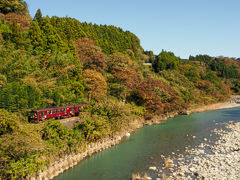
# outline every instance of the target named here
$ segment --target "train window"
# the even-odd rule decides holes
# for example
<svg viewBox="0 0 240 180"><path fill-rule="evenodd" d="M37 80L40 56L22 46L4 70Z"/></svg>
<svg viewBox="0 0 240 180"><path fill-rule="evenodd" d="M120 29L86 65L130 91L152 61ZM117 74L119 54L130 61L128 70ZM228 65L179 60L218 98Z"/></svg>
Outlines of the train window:
<svg viewBox="0 0 240 180"><path fill-rule="evenodd" d="M44 112L42 112L42 116L44 116Z"/></svg>
<svg viewBox="0 0 240 180"><path fill-rule="evenodd" d="M66 109L64 109L64 112L66 112Z"/></svg>
<svg viewBox="0 0 240 180"><path fill-rule="evenodd" d="M53 112L49 111L49 115L50 114Z"/></svg>
<svg viewBox="0 0 240 180"><path fill-rule="evenodd" d="M57 110L57 113L61 112L59 111L61 110Z"/></svg>
<svg viewBox="0 0 240 180"><path fill-rule="evenodd" d="M57 112L54 110L53 113L54 114Z"/></svg>

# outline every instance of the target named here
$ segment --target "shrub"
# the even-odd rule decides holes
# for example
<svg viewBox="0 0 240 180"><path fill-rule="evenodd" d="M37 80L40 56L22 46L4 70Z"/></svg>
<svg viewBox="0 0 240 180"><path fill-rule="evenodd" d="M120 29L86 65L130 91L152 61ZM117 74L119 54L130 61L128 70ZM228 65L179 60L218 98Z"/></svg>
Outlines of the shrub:
<svg viewBox="0 0 240 180"><path fill-rule="evenodd" d="M20 120L19 116L18 116L15 114L11 113L4 109L0 109L0 135L7 134L7 133L11 133L16 129L19 127Z"/></svg>
<svg viewBox="0 0 240 180"><path fill-rule="evenodd" d="M81 131L83 134L85 139L90 142L95 141L104 137L109 134L110 130L109 125L105 119L101 117L96 115L92 115L89 113L81 113L80 117L81 119L81 121L74 126L74 130Z"/></svg>
<svg viewBox="0 0 240 180"><path fill-rule="evenodd" d="M46 141L50 144L57 148L59 154L65 152L65 153L69 153L76 148L81 144L82 137L81 132L77 131L74 131L64 126L58 121L49 120L44 126L44 127L41 132L42 134L42 139Z"/></svg>

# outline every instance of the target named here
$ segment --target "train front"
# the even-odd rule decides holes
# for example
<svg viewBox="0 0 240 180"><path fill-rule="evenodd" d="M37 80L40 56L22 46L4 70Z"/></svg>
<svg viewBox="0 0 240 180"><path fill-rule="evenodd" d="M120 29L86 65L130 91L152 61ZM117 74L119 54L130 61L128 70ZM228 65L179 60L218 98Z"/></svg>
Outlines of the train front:
<svg viewBox="0 0 240 180"><path fill-rule="evenodd" d="M30 113L29 117L29 121L32 122L38 122L38 112L36 110L32 110Z"/></svg>

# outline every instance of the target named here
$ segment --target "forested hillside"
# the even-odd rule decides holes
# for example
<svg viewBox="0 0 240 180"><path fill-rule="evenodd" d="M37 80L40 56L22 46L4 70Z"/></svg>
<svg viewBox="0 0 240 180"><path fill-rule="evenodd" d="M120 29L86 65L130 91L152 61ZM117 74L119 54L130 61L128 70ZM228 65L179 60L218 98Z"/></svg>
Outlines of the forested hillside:
<svg viewBox="0 0 240 180"><path fill-rule="evenodd" d="M43 17L41 11L37 11L35 17L30 17L27 8L27 4L21 0L1 0L0 5L0 115L0 179L14 179L25 178L29 175L33 175L44 167L63 155L81 151L82 145L112 135L124 128L128 127L129 122L142 117L147 121L162 114L175 111L179 112L193 106L213 103L226 100L233 93L240 94L240 66L239 61L233 59L221 57L211 57L206 55L190 56L188 61L175 56L173 52L163 51L158 55L154 55L151 51L145 52L141 46L138 37L130 32L113 26L99 25L79 21L73 18L47 17ZM31 109L39 109L48 107L78 104L84 102L91 103L91 107L87 108L80 116L83 121L75 125L74 129L69 129L63 126L57 121L51 121L34 124L28 122L27 115ZM153 66L147 66L144 62L150 62Z"/></svg>

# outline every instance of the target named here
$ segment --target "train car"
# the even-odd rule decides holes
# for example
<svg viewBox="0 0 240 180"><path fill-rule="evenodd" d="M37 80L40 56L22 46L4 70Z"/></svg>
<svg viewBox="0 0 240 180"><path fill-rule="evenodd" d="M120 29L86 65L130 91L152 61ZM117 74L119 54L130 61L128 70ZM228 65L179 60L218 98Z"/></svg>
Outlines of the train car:
<svg viewBox="0 0 240 180"><path fill-rule="evenodd" d="M30 114L29 118L31 122L35 122L36 123L44 120L47 119L56 118L54 119L60 118L58 119L70 116L76 116L80 113L82 108L85 106L89 106L91 104L80 104L78 105L69 106L61 107L57 107L42 109L36 110L32 110Z"/></svg>

